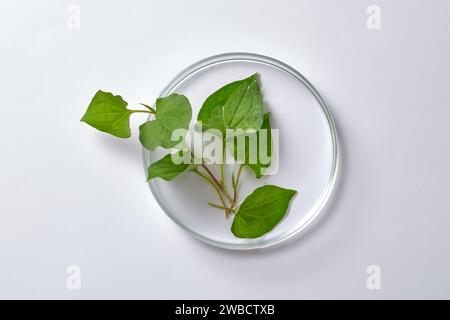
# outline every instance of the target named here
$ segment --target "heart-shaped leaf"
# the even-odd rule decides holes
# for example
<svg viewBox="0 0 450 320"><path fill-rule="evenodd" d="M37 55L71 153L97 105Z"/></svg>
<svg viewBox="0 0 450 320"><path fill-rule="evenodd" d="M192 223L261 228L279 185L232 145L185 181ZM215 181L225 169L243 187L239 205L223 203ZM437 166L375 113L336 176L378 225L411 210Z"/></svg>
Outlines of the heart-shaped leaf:
<svg viewBox="0 0 450 320"><path fill-rule="evenodd" d="M89 105L86 112L80 120L99 130L121 138L127 138L131 136L131 133L129 125L129 117L134 112L126 108L127 104L120 95L115 96L111 93L98 90Z"/></svg>
<svg viewBox="0 0 450 320"><path fill-rule="evenodd" d="M142 144L146 149L153 150L159 146L166 148L173 148L178 142L171 139L173 131L177 129L188 129L192 114L191 106L188 99L183 95L173 93L166 97L157 99L156 104L156 109L155 120L146 122L140 126L140 135L139 137Z"/></svg>

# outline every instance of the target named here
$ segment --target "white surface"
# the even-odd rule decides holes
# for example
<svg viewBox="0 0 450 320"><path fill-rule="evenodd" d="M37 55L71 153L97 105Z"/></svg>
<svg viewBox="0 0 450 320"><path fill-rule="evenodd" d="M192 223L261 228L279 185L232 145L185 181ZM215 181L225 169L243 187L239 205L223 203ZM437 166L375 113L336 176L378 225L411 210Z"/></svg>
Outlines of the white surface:
<svg viewBox="0 0 450 320"><path fill-rule="evenodd" d="M0 3L0 97L2 102L0 212L0 297L7 298L450 298L449 254L450 214L449 186L450 140L449 1L376 1L382 11L381 30L368 30L366 8L373 2L361 1L189 1L8 1ZM311 81L328 102L336 120L343 148L341 175L333 201L324 218L309 234L277 248L254 252L232 252L211 247L190 237L165 216L156 204L143 180L141 153L135 129L133 140L120 140L100 134L78 121L95 91L100 88L124 95L132 106L141 101L152 102L163 87L179 70L206 56L229 51L246 51L264 54L282 60L297 69ZM82 275L82 289L76 291L66 289L66 269L68 265L80 265ZM380 265L382 272L382 290L366 289L366 267L373 264ZM81 30L66 29L66 10L70 3L81 7ZM135 126L144 119L136 116L132 119Z"/></svg>

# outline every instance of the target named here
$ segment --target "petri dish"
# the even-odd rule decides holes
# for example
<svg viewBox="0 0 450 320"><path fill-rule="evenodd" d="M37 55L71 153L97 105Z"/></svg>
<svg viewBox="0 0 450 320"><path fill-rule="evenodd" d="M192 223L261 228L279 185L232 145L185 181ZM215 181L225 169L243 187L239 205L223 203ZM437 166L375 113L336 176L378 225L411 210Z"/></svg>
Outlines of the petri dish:
<svg viewBox="0 0 450 320"><path fill-rule="evenodd" d="M276 173L257 180L249 169L243 170L239 192L240 202L257 187L266 184L271 184L299 191L292 201L288 212L280 223L272 230L260 238L252 239L236 238L231 231L233 216L225 218L222 211L207 205L208 201L216 202L216 193L194 173L186 173L176 178L176 182L153 179L147 184L161 208L173 221L196 238L215 246L228 249L243 250L265 248L282 242L305 231L310 224L317 218L329 198L335 184L338 168L339 151L337 134L332 116L322 97L309 81L289 65L269 57L250 53L227 53L209 57L190 66L177 75L161 92L160 98L175 92L186 95L189 99L193 110L192 127L203 102L210 94L227 83L258 73L265 111L271 113L271 127L279 130L279 155ZM154 151L143 149L143 156L145 175L149 165L169 152L159 148ZM217 168L212 168L213 172L217 172ZM226 169L233 170L232 166Z"/></svg>

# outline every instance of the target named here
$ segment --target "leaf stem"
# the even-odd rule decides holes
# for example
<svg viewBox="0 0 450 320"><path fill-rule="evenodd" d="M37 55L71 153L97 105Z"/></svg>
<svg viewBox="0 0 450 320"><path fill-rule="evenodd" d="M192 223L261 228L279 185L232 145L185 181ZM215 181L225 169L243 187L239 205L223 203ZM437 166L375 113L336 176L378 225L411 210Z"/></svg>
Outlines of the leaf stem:
<svg viewBox="0 0 450 320"><path fill-rule="evenodd" d="M209 202L208 201L208 205L209 205L216 208L227 210L233 212L235 212L235 209L233 208L229 208L219 205Z"/></svg>
<svg viewBox="0 0 450 320"><path fill-rule="evenodd" d="M141 105L145 107L151 111L151 113L156 114L156 110L150 106L146 104L142 103L140 103Z"/></svg>
<svg viewBox="0 0 450 320"><path fill-rule="evenodd" d="M233 195L232 206L233 208L235 204L237 199L237 190L242 170L244 168L244 164L241 164L238 170L237 176L235 182L233 186Z"/></svg>
<svg viewBox="0 0 450 320"><path fill-rule="evenodd" d="M220 166L221 168L221 179L220 181L223 188L225 189L225 168L223 163L222 162Z"/></svg>
<svg viewBox="0 0 450 320"><path fill-rule="evenodd" d="M222 161L221 168L221 178L219 182L215 176L208 167L204 164L199 164L204 170L207 174L204 174L197 169L194 170L195 173L202 177L207 183L211 185L216 192L223 206L218 206L225 211L225 218L231 212L235 212L234 206L236 198L236 194L235 193L233 199L226 190L225 179L225 170L224 161ZM224 195L231 205L228 207L224 198ZM235 188L233 188L234 192L236 193ZM192 157L193 155L192 151L191 153ZM212 207L218 207L216 205Z"/></svg>
<svg viewBox="0 0 450 320"><path fill-rule="evenodd" d="M209 176L214 182L216 185L222 192L227 198L230 202L232 202L232 198L231 197L228 193L223 187L221 183L219 183L219 182L214 175L209 169L206 165L202 164L201 163L201 167L206 171Z"/></svg>
<svg viewBox="0 0 450 320"><path fill-rule="evenodd" d="M224 198L223 197L221 192L212 180L207 176L202 173L196 169L192 171L200 176L203 179L209 184L211 185L214 191L215 191L223 205L224 206L220 208L223 208L225 212L225 215L226 217L229 211L230 210L226 207L226 203Z"/></svg>
<svg viewBox="0 0 450 320"><path fill-rule="evenodd" d="M224 190L226 190L226 186L225 171L225 151L226 153L225 143L223 143L222 152L222 160L220 165L221 167L221 183Z"/></svg>
<svg viewBox="0 0 450 320"><path fill-rule="evenodd" d="M134 113L143 113L156 114L150 110L134 110L130 109L128 110Z"/></svg>

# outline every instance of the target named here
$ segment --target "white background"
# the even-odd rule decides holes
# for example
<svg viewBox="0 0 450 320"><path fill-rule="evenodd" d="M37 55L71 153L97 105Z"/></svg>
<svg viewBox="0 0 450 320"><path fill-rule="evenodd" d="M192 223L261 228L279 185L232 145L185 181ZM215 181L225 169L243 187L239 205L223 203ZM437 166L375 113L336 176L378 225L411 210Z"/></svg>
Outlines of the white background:
<svg viewBox="0 0 450 320"><path fill-rule="evenodd" d="M217 1L7 1L0 3L0 95L2 120L0 127L0 298L381 298L450 298L450 206L449 193L450 171L450 86L449 1L439 1ZM309 233L286 244L263 251L233 252L211 247L192 238L173 223L159 208L145 183L139 143L135 129L131 140L120 140L97 132L79 121L95 91L101 89L121 94L132 105L142 101L151 103L168 81L183 68L204 57L229 51L243 51L264 54L288 63L309 79L327 100L337 123L343 153L340 179L335 194L322 219ZM382 269L382 290L368 290L366 268L374 263ZM81 266L81 290L67 290L65 269L70 265ZM381 30L368 30L366 9L371 3L381 7ZM72 4L81 8L81 29L67 29L67 8ZM135 128L144 118L132 117Z"/></svg>

